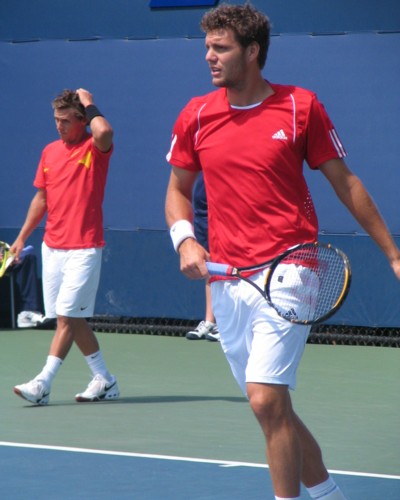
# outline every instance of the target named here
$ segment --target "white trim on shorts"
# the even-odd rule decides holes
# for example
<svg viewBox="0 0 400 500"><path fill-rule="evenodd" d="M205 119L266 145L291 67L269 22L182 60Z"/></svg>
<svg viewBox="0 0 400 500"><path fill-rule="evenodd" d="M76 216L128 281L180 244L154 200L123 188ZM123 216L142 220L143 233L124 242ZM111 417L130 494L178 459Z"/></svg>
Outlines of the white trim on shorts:
<svg viewBox="0 0 400 500"><path fill-rule="evenodd" d="M257 383L287 385L290 389L294 390L296 386L296 374L306 343L311 327L293 324L279 316L260 294L252 286L241 280L222 280L212 282L212 304L221 337L221 345L229 363L233 374L242 391L246 395L246 383ZM250 277L263 289L266 269Z"/></svg>
<svg viewBox="0 0 400 500"><path fill-rule="evenodd" d="M42 246L42 260L43 294L46 317L53 318L61 316L80 318L87 318L93 316L94 312L96 296L100 278L102 255L102 248L95 248L66 250L49 248L43 241Z"/></svg>

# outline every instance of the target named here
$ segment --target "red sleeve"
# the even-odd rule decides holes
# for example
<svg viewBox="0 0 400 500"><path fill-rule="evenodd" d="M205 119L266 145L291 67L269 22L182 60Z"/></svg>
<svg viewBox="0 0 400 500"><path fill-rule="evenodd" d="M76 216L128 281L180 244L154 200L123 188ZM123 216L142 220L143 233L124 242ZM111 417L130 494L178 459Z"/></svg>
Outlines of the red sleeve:
<svg viewBox="0 0 400 500"><path fill-rule="evenodd" d="M312 169L317 169L323 162L333 159L346 157L346 152L334 127L322 103L319 102L315 95L312 100L308 119L307 132L306 161Z"/></svg>
<svg viewBox="0 0 400 500"><path fill-rule="evenodd" d="M201 170L201 166L194 148L196 136L196 131L197 115L199 108L197 98L191 100L185 108L180 113L174 125L172 135L170 149L166 157L168 162L172 165L189 170L196 171Z"/></svg>
<svg viewBox="0 0 400 500"><path fill-rule="evenodd" d="M45 189L46 187L45 177L44 172L44 159L45 153L43 150L42 154L36 173L35 178L33 183L34 187L38 188L39 189Z"/></svg>

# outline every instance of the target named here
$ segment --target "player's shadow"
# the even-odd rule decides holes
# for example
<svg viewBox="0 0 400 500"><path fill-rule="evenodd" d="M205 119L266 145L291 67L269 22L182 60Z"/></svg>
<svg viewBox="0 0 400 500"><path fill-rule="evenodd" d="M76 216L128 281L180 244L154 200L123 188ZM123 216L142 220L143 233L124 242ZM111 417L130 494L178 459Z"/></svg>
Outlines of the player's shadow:
<svg viewBox="0 0 400 500"><path fill-rule="evenodd" d="M94 405L103 405L140 404L158 404L181 403L220 401L232 403L248 403L247 399L243 397L211 396L176 395L154 395L152 396L142 396L122 397L114 401L101 401L86 403L82 402L78 403L72 399L67 401L61 401L51 400L48 406L43 406L27 404L26 403L25 408L45 408L61 406L65 406L88 407Z"/></svg>
<svg viewBox="0 0 400 500"><path fill-rule="evenodd" d="M242 397L213 396L203 396L181 395L156 395L152 396L141 396L123 397L112 403L119 404L145 404L180 403L215 401L222 401L236 403L247 403L246 398ZM104 404L107 402L101 402Z"/></svg>

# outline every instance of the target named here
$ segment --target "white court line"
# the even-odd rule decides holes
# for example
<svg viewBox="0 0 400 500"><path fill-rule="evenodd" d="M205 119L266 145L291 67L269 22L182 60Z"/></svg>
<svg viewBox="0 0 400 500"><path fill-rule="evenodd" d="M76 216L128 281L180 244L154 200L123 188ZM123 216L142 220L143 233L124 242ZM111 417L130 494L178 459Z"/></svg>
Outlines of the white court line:
<svg viewBox="0 0 400 500"><path fill-rule="evenodd" d="M32 444L0 441L0 446L11 447L38 449L79 453L120 456L153 459L202 463L216 464L222 467L243 467L264 468L268 468L267 464L250 463L244 462L226 461L175 456L171 456L152 454L144 454L128 452L113 451L81 448L57 446ZM394 475L379 474L348 471L336 470L329 470L330 473L334 474L354 476L365 477L389 479L395 479L400 480L400 476Z"/></svg>

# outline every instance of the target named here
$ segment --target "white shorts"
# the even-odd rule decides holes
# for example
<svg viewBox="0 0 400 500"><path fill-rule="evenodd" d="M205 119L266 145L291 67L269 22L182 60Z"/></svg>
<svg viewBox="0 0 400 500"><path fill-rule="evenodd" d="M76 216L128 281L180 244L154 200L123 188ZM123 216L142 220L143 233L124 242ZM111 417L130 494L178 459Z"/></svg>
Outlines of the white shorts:
<svg viewBox="0 0 400 500"><path fill-rule="evenodd" d="M102 252L101 248L65 250L49 248L43 241L42 246L43 292L46 317L54 318L58 315L69 317L84 318L93 316L96 296L100 278Z"/></svg>
<svg viewBox="0 0 400 500"><path fill-rule="evenodd" d="M242 280L229 280L227 281L216 281L211 284L213 309L221 336L221 345L229 363L234 376L245 395L247 382L286 385L294 391L296 384L296 374L306 343L310 330L310 326L296 325L280 317L256 289ZM252 276L251 278L263 289L266 269ZM285 293L283 286L281 293Z"/></svg>

